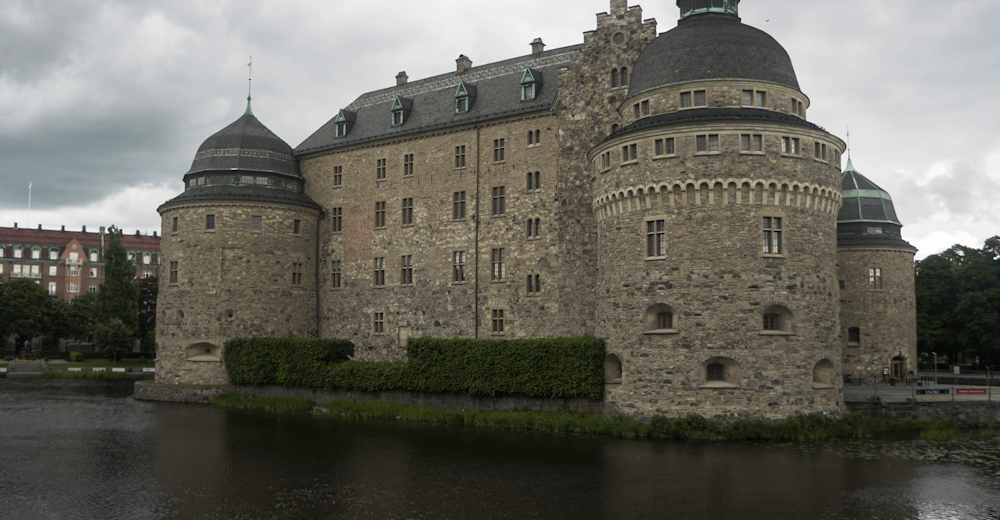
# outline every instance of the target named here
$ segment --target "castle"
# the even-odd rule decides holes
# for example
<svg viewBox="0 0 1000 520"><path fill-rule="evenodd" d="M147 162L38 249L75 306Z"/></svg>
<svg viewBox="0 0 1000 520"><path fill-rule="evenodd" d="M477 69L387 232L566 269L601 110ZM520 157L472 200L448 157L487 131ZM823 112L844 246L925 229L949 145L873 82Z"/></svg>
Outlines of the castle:
<svg viewBox="0 0 1000 520"><path fill-rule="evenodd" d="M362 360L403 360L408 337L520 338L593 335L607 340L605 410L636 416L785 417L798 413L843 411L842 376L881 377L885 367L899 378L916 369L914 248L903 240L890 196L849 165L840 171L845 142L806 119L811 100L802 92L787 51L768 34L740 22L737 0L676 0L682 15L676 27L658 36L655 20L643 20L641 7L613 0L581 44L547 51L537 38L527 55L477 67L461 55L453 72L413 82L402 72L392 87L362 95L294 149L262 125L248 105L245 115L204 142L184 178L185 192L161 206L163 266L159 296L157 380L162 383L225 384L221 350L226 339L245 336L315 336L353 340Z"/></svg>

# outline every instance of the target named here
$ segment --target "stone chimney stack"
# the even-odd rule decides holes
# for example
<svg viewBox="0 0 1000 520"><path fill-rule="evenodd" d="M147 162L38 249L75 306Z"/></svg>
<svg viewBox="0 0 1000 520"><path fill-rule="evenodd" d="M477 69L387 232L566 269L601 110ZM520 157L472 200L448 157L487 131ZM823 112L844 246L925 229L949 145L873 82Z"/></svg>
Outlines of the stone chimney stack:
<svg viewBox="0 0 1000 520"><path fill-rule="evenodd" d="M611 0L610 5L611 15L622 15L627 12L628 8L628 0Z"/></svg>
<svg viewBox="0 0 1000 520"><path fill-rule="evenodd" d="M405 71L401 71L396 77L396 86L401 86L407 84L408 80L408 77Z"/></svg>
<svg viewBox="0 0 1000 520"><path fill-rule="evenodd" d="M468 57L463 54L456 60L457 68L457 73L462 74L472 67L472 61Z"/></svg>
<svg viewBox="0 0 1000 520"><path fill-rule="evenodd" d="M65 225L62 225L61 228L61 232L65 232Z"/></svg>
<svg viewBox="0 0 1000 520"><path fill-rule="evenodd" d="M81 232L84 233L86 233L86 226L84 225L83 224Z"/></svg>
<svg viewBox="0 0 1000 520"><path fill-rule="evenodd" d="M541 38L537 38L531 42L532 55L538 55L543 52L546 45L543 42Z"/></svg>
<svg viewBox="0 0 1000 520"><path fill-rule="evenodd" d="M38 226L38 230L41 231L42 229L42 224L39 224Z"/></svg>
<svg viewBox="0 0 1000 520"><path fill-rule="evenodd" d="M16 230L18 229L18 224L16 221L13 225L13 229Z"/></svg>

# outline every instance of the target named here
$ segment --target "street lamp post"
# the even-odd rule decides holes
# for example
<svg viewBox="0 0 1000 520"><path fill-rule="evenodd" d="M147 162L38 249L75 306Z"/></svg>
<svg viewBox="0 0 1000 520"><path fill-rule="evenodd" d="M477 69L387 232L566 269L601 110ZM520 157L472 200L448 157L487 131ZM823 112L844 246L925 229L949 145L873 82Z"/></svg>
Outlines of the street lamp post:
<svg viewBox="0 0 1000 520"><path fill-rule="evenodd" d="M937 356L936 352L935 352L930 353L934 356L934 371L935 385L939 384L938 383L937 369L938 365L937 360Z"/></svg>

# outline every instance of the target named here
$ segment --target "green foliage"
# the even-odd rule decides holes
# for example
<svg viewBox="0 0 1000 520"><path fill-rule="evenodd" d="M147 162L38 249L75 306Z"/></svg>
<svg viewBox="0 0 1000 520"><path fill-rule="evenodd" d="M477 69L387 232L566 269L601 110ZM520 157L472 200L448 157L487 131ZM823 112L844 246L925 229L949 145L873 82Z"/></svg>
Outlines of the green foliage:
<svg viewBox="0 0 1000 520"><path fill-rule="evenodd" d="M70 352L70 361L75 363L77 362L81 362L85 359L83 353L79 352Z"/></svg>
<svg viewBox="0 0 1000 520"><path fill-rule="evenodd" d="M3 337L12 334L17 337L15 350L19 352L24 341L48 332L54 310L53 299L47 295L46 290L32 280L23 279L4 282L0 291L0 325L3 331Z"/></svg>
<svg viewBox="0 0 1000 520"><path fill-rule="evenodd" d="M224 394L213 399L212 404L224 408L243 410L261 410L273 412L311 412L315 406L310 399L295 397L259 397L251 395L237 394Z"/></svg>
<svg viewBox="0 0 1000 520"><path fill-rule="evenodd" d="M228 376L233 384L268 385L279 385L316 388L326 388L332 363L347 361L353 354L355 348L351 342L338 340L290 338L244 338L227 341L224 350L225 364Z"/></svg>
<svg viewBox="0 0 1000 520"><path fill-rule="evenodd" d="M109 243L105 252L104 280L99 289L97 300L97 322L106 324L117 318L125 328L131 339L135 339L138 328L139 307L138 306L139 290L135 280L136 268L134 262L127 257L127 252L121 241L122 232L113 225L108 231Z"/></svg>
<svg viewBox="0 0 1000 520"><path fill-rule="evenodd" d="M942 253L930 256L916 264L917 321L918 325L918 347L922 353L934 352L945 355L953 364L978 355L986 365L1000 364L1000 236L987 239L982 250L958 245Z"/></svg>
<svg viewBox="0 0 1000 520"><path fill-rule="evenodd" d="M120 380L129 378L128 373L116 372L75 372L48 370L43 373L43 378L48 379L61 379L76 380L80 379L93 380Z"/></svg>
<svg viewBox="0 0 1000 520"><path fill-rule="evenodd" d="M349 361L337 364L330 368L328 379L324 384L324 388L369 391L379 391L397 389L406 389L411 387L409 379L410 375L408 364L397 362L365 362Z"/></svg>
<svg viewBox="0 0 1000 520"><path fill-rule="evenodd" d="M70 302L65 316L66 322L65 326L66 330L66 334L54 334L58 337L75 339L85 341L92 341L94 328L97 322L97 305L98 293L86 292L76 297Z"/></svg>
<svg viewBox="0 0 1000 520"><path fill-rule="evenodd" d="M61 351L40 351L40 357L45 358L53 358L65 360L69 361L71 352Z"/></svg>
<svg viewBox="0 0 1000 520"><path fill-rule="evenodd" d="M140 340L140 351L146 353L153 353L155 348L156 304L158 293L158 278L153 277L138 280L138 321L137 336Z"/></svg>
<svg viewBox="0 0 1000 520"><path fill-rule="evenodd" d="M110 319L108 322L99 324L94 329L94 336L95 344L102 354L111 359L119 359L123 354L128 352L132 349L134 340L133 331L128 328L121 320L116 317Z"/></svg>

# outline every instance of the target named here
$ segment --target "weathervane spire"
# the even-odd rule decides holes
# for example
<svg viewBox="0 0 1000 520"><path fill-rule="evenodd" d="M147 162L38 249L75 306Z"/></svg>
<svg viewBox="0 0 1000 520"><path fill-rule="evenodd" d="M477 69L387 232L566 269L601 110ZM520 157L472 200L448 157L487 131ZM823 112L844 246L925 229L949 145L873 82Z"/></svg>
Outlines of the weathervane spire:
<svg viewBox="0 0 1000 520"><path fill-rule="evenodd" d="M252 82L252 53L250 56L250 61L248 64L249 73L248 82L248 89L247 108L245 114L246 115L254 116L251 108L251 104Z"/></svg>

